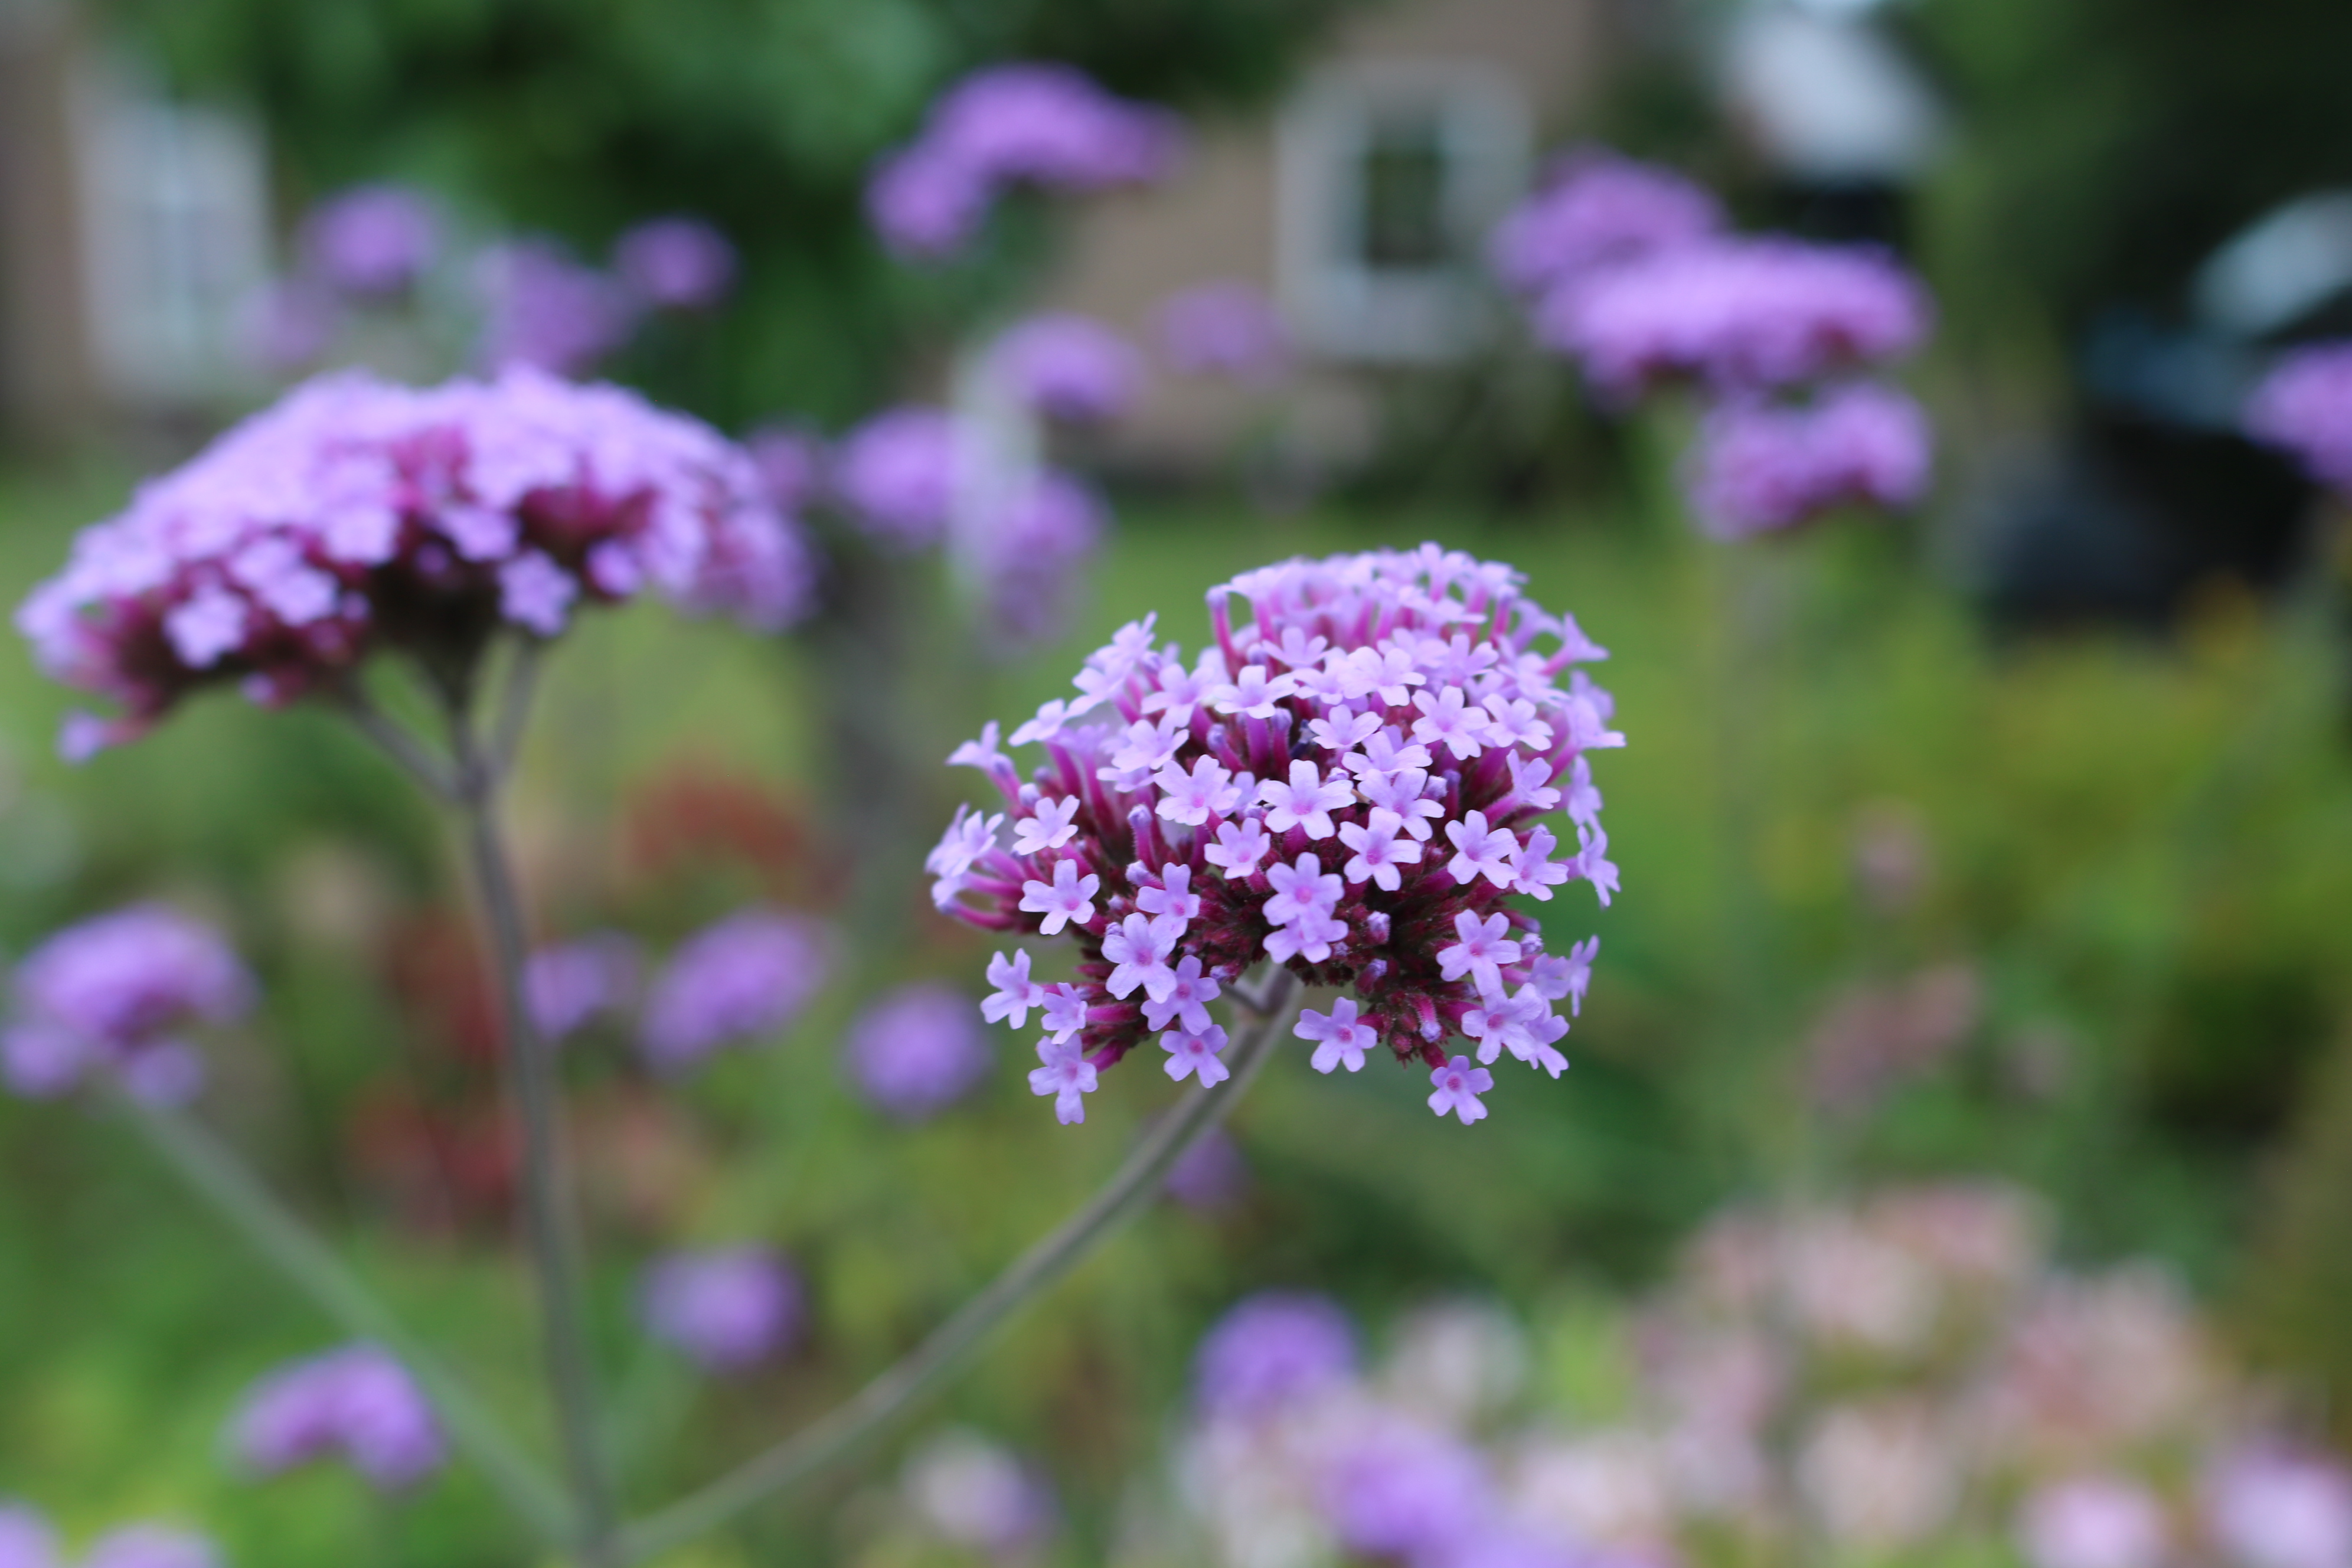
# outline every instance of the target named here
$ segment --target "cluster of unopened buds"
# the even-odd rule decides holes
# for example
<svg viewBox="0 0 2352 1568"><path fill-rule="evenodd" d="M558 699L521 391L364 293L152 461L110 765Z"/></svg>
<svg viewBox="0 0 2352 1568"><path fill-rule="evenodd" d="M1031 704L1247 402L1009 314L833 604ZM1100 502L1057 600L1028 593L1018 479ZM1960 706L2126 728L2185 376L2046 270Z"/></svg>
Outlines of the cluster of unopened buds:
<svg viewBox="0 0 2352 1568"><path fill-rule="evenodd" d="M1430 545L1268 566L1211 592L1214 641L1189 664L1176 646L1154 647L1152 618L1126 626L1085 663L1074 699L1050 700L1009 742L1042 745L1047 761L1024 781L991 726L949 760L982 770L1003 794L1003 811L960 810L929 861L939 907L983 929L1074 937L1081 952L1074 980L1042 984L1025 951L995 957L984 1016L1023 1028L1034 1010L1045 1030L1031 1087L1075 1123L1099 1072L1157 1033L1171 1078L1221 1081L1228 1037L1208 1006L1263 960L1285 966L1307 984L1352 991L1297 1022L1318 1071L1358 1070L1376 1048L1432 1069L1432 1110L1475 1122L1503 1052L1557 1075L1568 1065L1557 1047L1586 990L1597 937L1551 954L1532 913L1505 901L1516 894L1548 902L1564 882L1589 880L1605 906L1618 884L1585 752L1622 745L1609 696L1572 666L1606 657L1575 625L1523 597L1515 570ZM1578 841L1570 855L1545 817L1564 811ZM1475 1057L1446 1050L1455 1034L1471 1040Z"/></svg>

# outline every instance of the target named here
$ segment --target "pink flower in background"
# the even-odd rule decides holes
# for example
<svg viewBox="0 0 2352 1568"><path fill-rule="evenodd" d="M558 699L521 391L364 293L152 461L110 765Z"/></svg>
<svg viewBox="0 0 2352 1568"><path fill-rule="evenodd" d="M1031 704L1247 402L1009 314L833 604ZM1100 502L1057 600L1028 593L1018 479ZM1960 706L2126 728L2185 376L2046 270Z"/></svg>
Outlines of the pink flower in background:
<svg viewBox="0 0 2352 1568"><path fill-rule="evenodd" d="M483 368L493 372L520 364L573 379L583 375L625 342L635 329L635 305L628 289L610 275L575 261L556 241L525 237L487 250L476 262L475 281L486 312L477 356Z"/></svg>
<svg viewBox="0 0 2352 1568"><path fill-rule="evenodd" d="M805 1314L800 1278L781 1256L763 1248L750 1247L673 1254L648 1269L641 1290L641 1306L646 1326L656 1337L686 1353L707 1372L717 1374L742 1371L782 1353L798 1338Z"/></svg>
<svg viewBox="0 0 2352 1568"><path fill-rule="evenodd" d="M1357 1360L1356 1338L1347 1315L1328 1297L1302 1292L1269 1291L1246 1299L1231 1309L1204 1337L1194 1357L1193 1383L1195 1405L1205 1414L1246 1415L1265 1412L1342 1384L1353 1375Z"/></svg>
<svg viewBox="0 0 2352 1568"><path fill-rule="evenodd" d="M1507 285L1524 294L1538 295L1606 266L1633 260L1708 238L1725 227L1724 208L1713 194L1670 170L1594 147L1570 154L1555 166L1544 186L1524 201L1496 227L1489 253L1496 271Z"/></svg>
<svg viewBox="0 0 2352 1568"><path fill-rule="evenodd" d="M422 1391L395 1357L373 1345L355 1345L290 1365L270 1375L247 1394L232 1425L232 1442L243 1463L265 1477L322 1458L340 1458L378 1489L393 1492L413 1487L440 1468L446 1457L442 1429Z"/></svg>
<svg viewBox="0 0 2352 1568"><path fill-rule="evenodd" d="M614 271L637 300L655 310L688 311L709 310L725 303L737 279L738 260L734 247L717 227L699 218L680 216L651 219L625 231L614 243L613 257Z"/></svg>
<svg viewBox="0 0 2352 1568"><path fill-rule="evenodd" d="M574 1033L597 1017L624 1010L635 999L640 984L641 958L635 942L617 933L604 932L543 949L531 954L524 973L525 1001L541 1038L553 1045Z"/></svg>
<svg viewBox="0 0 2352 1568"><path fill-rule="evenodd" d="M1906 269L1876 249L1814 245L1784 238L1727 238L1677 247L1555 288L1537 308L1537 333L1543 342L1578 360L1593 384L1611 396L1628 400L1667 380L1688 379L1725 392L1780 387L1902 357L1924 342L1932 323L1932 306L1923 288Z"/></svg>
<svg viewBox="0 0 2352 1568"><path fill-rule="evenodd" d="M305 217L298 242L303 275L338 293L361 298L379 298L400 293L413 285L434 261L439 244L440 226L431 200L420 191L404 185L383 184L354 187L320 204Z"/></svg>
<svg viewBox="0 0 2352 1568"><path fill-rule="evenodd" d="M29 1508L0 1502L0 1568L62 1568L64 1558L54 1531L44 1518Z"/></svg>
<svg viewBox="0 0 2352 1568"><path fill-rule="evenodd" d="M140 905L88 921L54 934L27 954L16 973L14 1016L0 1041L0 1072L14 1093L46 1099L70 1091L98 1069L115 1071L131 1092L168 1104L190 1100L204 1081L203 1061L179 1032L194 1025L235 1023L250 1008L255 992L250 974L215 931L162 906Z"/></svg>
<svg viewBox="0 0 2352 1568"><path fill-rule="evenodd" d="M622 601L651 586L690 613L725 613L765 631L789 625L808 608L814 566L801 533L767 501L751 460L701 423L656 409L634 394L515 369L493 380L410 389L352 373L317 379L226 434L182 468L143 487L121 516L83 531L64 571L34 589L16 618L49 675L119 703L119 720L70 720L64 740L76 752L136 736L196 688L235 680L253 700L277 705L341 683L373 649L389 644L443 667L469 664L503 625L552 636L582 605Z"/></svg>
<svg viewBox="0 0 2352 1568"><path fill-rule="evenodd" d="M1098 321L1082 315L1061 313L1033 317L1005 331L987 351L990 363L1021 402L1039 415L1087 425L1116 419L1133 406L1140 389L1142 366L1139 355L1124 339Z"/></svg>
<svg viewBox="0 0 2352 1568"><path fill-rule="evenodd" d="M1793 528L1842 507L1906 510L1922 500L1931 478L1932 434L1923 410L1906 395L1878 383L1854 383L1829 389L1807 405L1783 405L1734 400L1710 412L1689 459L1689 486L1694 505L1706 531L1717 538L1737 539Z"/></svg>
<svg viewBox="0 0 2352 1568"><path fill-rule="evenodd" d="M2255 391L2248 405L2245 426L2254 437L2292 453L2318 481L2352 495L2352 342L2339 342L2300 348L2284 356Z"/></svg>
<svg viewBox="0 0 2352 1568"><path fill-rule="evenodd" d="M1184 375L1220 377L1244 384L1265 384L1276 380L1292 366L1292 339L1273 300L1254 283L1231 279L1209 282L1173 294L1161 302L1155 313L1156 340L1167 365Z"/></svg>
<svg viewBox="0 0 2352 1568"><path fill-rule="evenodd" d="M2225 1457L2204 1479L2203 1506L2209 1531L2234 1568L2352 1568L2352 1469L2329 1458L2273 1445L2252 1445Z"/></svg>
<svg viewBox="0 0 2352 1568"><path fill-rule="evenodd" d="M899 987L867 1008L850 1027L843 1058L851 1081L868 1102L887 1115L907 1123L928 1121L977 1089L993 1065L993 1052L965 993L945 984L919 984Z"/></svg>
<svg viewBox="0 0 2352 1568"><path fill-rule="evenodd" d="M640 1044L646 1060L658 1071L674 1074L694 1067L725 1046L761 1041L786 1028L822 986L830 968L830 939L822 926L805 918L753 907L730 915L682 942L650 987L640 1021Z"/></svg>
<svg viewBox="0 0 2352 1568"><path fill-rule="evenodd" d="M836 450L832 477L833 491L865 531L885 543L910 551L935 543L944 537L953 511L963 437L953 416L942 409L908 405L876 416L845 437Z"/></svg>
<svg viewBox="0 0 2352 1568"><path fill-rule="evenodd" d="M2110 1475L2078 1478L2040 1489L2026 1500L2018 1526L2019 1547L2031 1568L2161 1568L2170 1554L2169 1534L2160 1500L2145 1486Z"/></svg>
<svg viewBox="0 0 2352 1568"><path fill-rule="evenodd" d="M1051 1488L1011 1451L973 1433L951 1430L924 1443L908 1460L901 1484L910 1511L931 1531L950 1544L986 1554L1003 1563L1029 1560L1055 1529L1058 1515Z"/></svg>
<svg viewBox="0 0 2352 1568"><path fill-rule="evenodd" d="M1076 599L1081 569L1096 554L1107 528L1107 511L1095 490L1058 469L1039 472L979 519L971 537L962 541L978 575L987 623L1002 642L1017 647L1045 641L1063 629Z"/></svg>
<svg viewBox="0 0 2352 1568"><path fill-rule="evenodd" d="M1594 852L1562 861L1527 786L1531 764L1563 773L1587 750L1618 746L1597 688L1555 683L1572 661L1599 654L1572 626L1523 599L1516 572L1431 546L1276 565L1224 584L1212 595L1215 641L1189 668L1148 621L1128 626L1087 661L1074 700L1051 701L1011 739L1045 746L1048 763L1024 782L990 735L955 756L988 774L1007 809L988 820L961 814L933 857L935 899L946 911L993 931L1072 933L1081 948L1071 1031L1048 1042L1057 1055L1076 1043L1093 1068L1108 1068L1164 1026L1163 1006L1185 973L1222 988L1268 958L1311 983L1352 989L1349 1045L1360 1027L1398 1058L1452 1072L1444 1042L1508 1002L1513 1027L1492 1032L1486 1060L1505 1050L1551 1071L1565 1063L1549 1046L1568 1026L1533 975L1542 940L1533 917L1502 901L1516 889L1580 878L1612 888L1615 870ZM1468 1068L1431 1107L1475 1121L1489 1074ZM1456 856L1401 853L1426 800ZM1040 1070L1038 1090L1066 1103L1076 1079ZM1478 934L1475 959L1447 960L1465 920ZM1176 691L1188 692L1189 723L1163 718ZM1218 1066L1180 1041L1177 1065ZM1345 875L1350 845L1364 875Z"/></svg>

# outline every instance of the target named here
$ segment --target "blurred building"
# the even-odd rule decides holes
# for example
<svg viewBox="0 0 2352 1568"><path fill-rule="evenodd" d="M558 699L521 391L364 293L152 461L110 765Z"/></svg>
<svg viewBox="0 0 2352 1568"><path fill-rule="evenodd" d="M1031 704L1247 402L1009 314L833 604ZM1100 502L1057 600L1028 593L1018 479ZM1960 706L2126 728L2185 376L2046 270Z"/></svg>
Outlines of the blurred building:
<svg viewBox="0 0 2352 1568"><path fill-rule="evenodd" d="M1326 48L1276 112L1260 121L1200 126L1187 170L1166 186L1100 202L1079 216L1063 265L1045 290L1045 307L1089 313L1147 343L1157 342L1156 311L1171 294L1215 279L1253 283L1277 300L1298 356L1273 436L1315 466L1343 466L1362 456L1377 435L1381 386L1398 373L1467 360L1499 342L1514 321L1484 270L1485 236L1533 179L1538 150L1583 121L1609 47L1608 0L1400 0L1364 12ZM1275 418L1271 403L1223 381L1166 377L1107 455L1138 468L1185 470L1222 458Z"/></svg>
<svg viewBox="0 0 2352 1568"><path fill-rule="evenodd" d="M242 379L232 337L241 306L267 276L269 228L266 158L258 132L232 113L171 102L127 66L92 47L65 0L0 0L0 439L54 444L109 419L167 417L205 407Z"/></svg>

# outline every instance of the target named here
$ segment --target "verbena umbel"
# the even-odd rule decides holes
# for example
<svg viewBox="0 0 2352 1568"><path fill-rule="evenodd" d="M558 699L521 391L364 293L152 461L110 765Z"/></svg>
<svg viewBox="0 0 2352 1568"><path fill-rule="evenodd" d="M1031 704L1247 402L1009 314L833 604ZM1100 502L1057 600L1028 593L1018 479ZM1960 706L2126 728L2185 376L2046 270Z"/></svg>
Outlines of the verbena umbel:
<svg viewBox="0 0 2352 1568"><path fill-rule="evenodd" d="M1605 906L1618 885L1585 752L1621 745L1610 697L1571 667L1606 657L1576 626L1526 599L1513 568L1429 546L1289 563L1247 574L1209 595L1215 639L1192 661L1153 643L1154 619L1129 625L1085 662L1075 699L1050 700L1009 742L1043 747L1045 761L1026 779L1000 748L996 724L949 759L982 771L1003 794L1002 811L961 809L929 861L940 909L990 931L1072 936L1082 952L1074 983L1035 982L1028 952L997 955L983 1016L1023 1028L1036 1012L1045 1031L1031 1081L1066 1123L1081 1121L1097 1074L1156 1035L1171 1078L1221 1081L1226 1037L1208 1005L1263 958L1283 964L1307 983L1352 992L1297 1025L1318 1071L1358 1070L1376 1047L1432 1068L1433 1110L1477 1121L1491 1064L1505 1053L1557 1075L1568 1065L1556 1046L1585 992L1597 937L1551 955L1519 897L1548 901L1564 882L1589 880ZM1472 1042L1470 1053L1448 1055L1455 1034Z"/></svg>

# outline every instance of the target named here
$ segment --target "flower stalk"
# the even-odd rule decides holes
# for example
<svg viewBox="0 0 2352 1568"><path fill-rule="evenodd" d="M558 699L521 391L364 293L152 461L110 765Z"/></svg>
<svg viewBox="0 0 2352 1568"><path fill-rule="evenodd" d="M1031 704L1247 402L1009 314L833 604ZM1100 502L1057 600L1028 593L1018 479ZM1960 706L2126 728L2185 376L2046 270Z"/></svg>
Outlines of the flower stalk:
<svg viewBox="0 0 2352 1568"><path fill-rule="evenodd" d="M1288 1028L1297 1000L1297 981L1287 969L1275 965L1258 992L1234 994L1255 1016L1234 1046L1229 1079L1194 1091L1140 1142L1109 1183L1058 1228L1034 1245L907 1355L829 1414L687 1498L630 1526L622 1537L621 1563L639 1563L683 1545L852 1456L933 1389L963 1368L1006 1321L1071 1272L1159 1192L1170 1170L1231 1111Z"/></svg>

